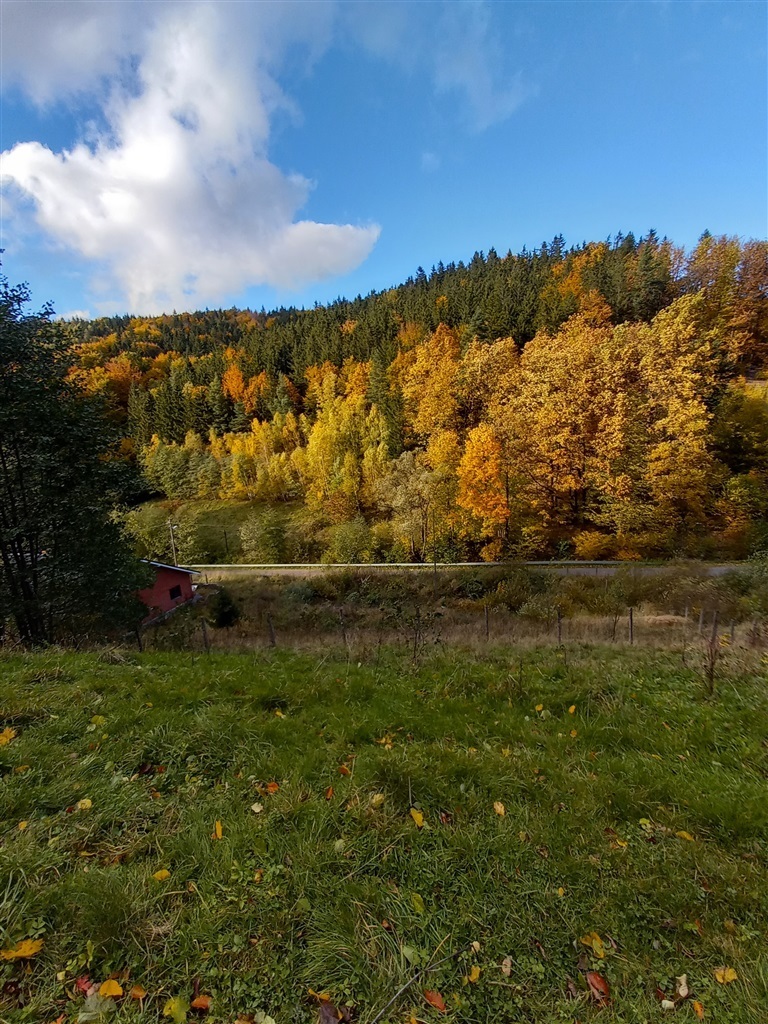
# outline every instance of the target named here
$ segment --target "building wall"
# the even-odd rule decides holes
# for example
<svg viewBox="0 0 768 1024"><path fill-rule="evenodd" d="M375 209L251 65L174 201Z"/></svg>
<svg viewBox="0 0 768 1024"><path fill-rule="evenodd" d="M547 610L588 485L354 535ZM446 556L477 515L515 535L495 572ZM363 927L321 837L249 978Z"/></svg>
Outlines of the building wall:
<svg viewBox="0 0 768 1024"><path fill-rule="evenodd" d="M152 587L141 590L138 595L151 612L151 615L168 612L179 605L191 600L194 595L191 575L171 568L154 568L156 575L155 583ZM176 597L171 597L171 590L176 587L180 587L180 594Z"/></svg>

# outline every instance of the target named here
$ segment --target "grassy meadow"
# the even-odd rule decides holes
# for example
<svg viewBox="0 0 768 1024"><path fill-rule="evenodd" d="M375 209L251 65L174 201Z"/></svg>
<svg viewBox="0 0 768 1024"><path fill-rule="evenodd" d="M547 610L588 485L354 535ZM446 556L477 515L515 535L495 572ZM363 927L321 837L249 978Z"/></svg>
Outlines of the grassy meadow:
<svg viewBox="0 0 768 1024"><path fill-rule="evenodd" d="M0 816L4 822L0 847L0 1020L15 1023L206 1020L211 1024L355 1021L374 1022L641 1022L668 1019L744 1024L765 1021L768 1004L768 799L768 695L765 664L753 649L726 650L718 664L715 696L709 696L697 658L683 666L679 650L571 643L568 647L428 648L419 655L384 645L359 656L329 645L321 654L270 648L244 653L49 653L8 655L0 661Z"/></svg>

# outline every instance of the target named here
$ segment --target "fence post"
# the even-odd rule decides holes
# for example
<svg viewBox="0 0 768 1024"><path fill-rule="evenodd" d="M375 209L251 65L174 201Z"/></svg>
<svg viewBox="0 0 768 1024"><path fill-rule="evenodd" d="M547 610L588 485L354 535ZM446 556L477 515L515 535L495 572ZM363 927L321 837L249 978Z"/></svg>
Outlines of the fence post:
<svg viewBox="0 0 768 1024"><path fill-rule="evenodd" d="M633 609L631 606L629 609L629 642L632 646L634 642L634 630L633 613Z"/></svg>
<svg viewBox="0 0 768 1024"><path fill-rule="evenodd" d="M484 604L485 630L485 638L487 643L489 640L490 634L489 613L489 609L487 601Z"/></svg>
<svg viewBox="0 0 768 1024"><path fill-rule="evenodd" d="M206 619L202 618L201 621L203 641L204 647L206 654L210 654L210 647L207 629Z"/></svg>
<svg viewBox="0 0 768 1024"><path fill-rule="evenodd" d="M703 635L704 631L705 611L703 606L701 607L699 618L699 635Z"/></svg>
<svg viewBox="0 0 768 1024"><path fill-rule="evenodd" d="M561 606L557 605L557 632L558 646L562 646L562 611Z"/></svg>
<svg viewBox="0 0 768 1024"><path fill-rule="evenodd" d="M275 634L274 627L271 615L268 610L266 613L266 618L267 622L270 646L275 647L276 645L276 638Z"/></svg>

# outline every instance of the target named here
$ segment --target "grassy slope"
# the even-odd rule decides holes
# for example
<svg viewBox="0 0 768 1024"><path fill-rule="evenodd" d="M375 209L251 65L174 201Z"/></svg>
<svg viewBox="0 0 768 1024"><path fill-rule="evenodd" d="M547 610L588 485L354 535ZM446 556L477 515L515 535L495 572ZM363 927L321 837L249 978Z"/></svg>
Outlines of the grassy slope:
<svg viewBox="0 0 768 1024"><path fill-rule="evenodd" d="M732 671L715 701L706 700L699 680L666 653L578 647L564 657L555 650L528 651L522 672L511 652L435 655L418 668L391 651L365 665L283 652L255 655L146 655L115 666L93 655L49 654L0 661L0 723L19 732L0 752L2 948L27 936L46 939L28 974L19 963L0 965L0 984L20 980L27 1005L20 1009L10 994L0 1004L0 1019L16 1022L75 1020L79 1003L66 1000L65 984L84 972L97 981L124 969L150 993L142 1007L124 1000L113 1020L158 1020L169 995L190 993L194 977L215 998L208 1021L233 1022L239 1013L268 1010L279 1024L318 1019L309 987L356 1005L357 1020L369 1022L425 957L459 953L403 997L384 1020L439 1019L418 994L425 987L441 990L455 1021L645 1021L666 1018L653 991L684 972L712 1022L763 1022L768 1003L766 733L768 714L764 669ZM609 1011L566 1000L567 978L581 982L579 938L594 930L618 946L590 964L611 982L615 1002ZM721 964L735 968L740 980L720 986L712 974ZM678 1009L675 1019L697 1020L690 1001ZM461 983L474 964L483 969L477 984ZM427 824L419 831L409 806L422 809ZM279 791L261 796L258 786L276 780ZM509 978L498 967L506 955L513 959ZM373 793L386 794L380 809L370 806ZM151 877L161 867L171 871L167 882ZM84 797L93 807L66 812ZM503 801L507 815L494 814L493 801ZM219 819L224 837L211 838Z"/></svg>

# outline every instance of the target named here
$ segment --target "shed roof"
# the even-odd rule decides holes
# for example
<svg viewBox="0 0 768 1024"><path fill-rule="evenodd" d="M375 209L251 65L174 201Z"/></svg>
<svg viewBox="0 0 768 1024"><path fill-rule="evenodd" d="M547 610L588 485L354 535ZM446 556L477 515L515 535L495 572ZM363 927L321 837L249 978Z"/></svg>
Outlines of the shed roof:
<svg viewBox="0 0 768 1024"><path fill-rule="evenodd" d="M176 571L190 575L198 575L201 573L197 570L191 569L175 565L171 565L148 559L141 559L140 561L153 567L158 568L163 568Z"/></svg>

